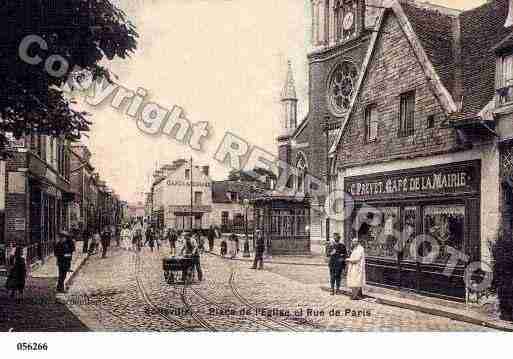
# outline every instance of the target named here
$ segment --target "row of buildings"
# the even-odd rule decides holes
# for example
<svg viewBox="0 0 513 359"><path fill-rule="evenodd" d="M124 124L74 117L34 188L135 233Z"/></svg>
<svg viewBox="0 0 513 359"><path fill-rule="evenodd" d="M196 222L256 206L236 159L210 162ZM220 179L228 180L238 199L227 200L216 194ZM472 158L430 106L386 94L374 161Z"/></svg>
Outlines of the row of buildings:
<svg viewBox="0 0 513 359"><path fill-rule="evenodd" d="M208 166L198 166L184 159L179 159L156 170L153 176L153 183L151 189L146 198L146 214L160 228L173 228L179 231L193 229L200 229L205 230L212 226L218 227L222 232L235 231L245 231L247 224L252 227L253 215L253 209L249 201L270 186L262 181L250 181L241 179L221 181L215 181L211 179Z"/></svg>
<svg viewBox="0 0 513 359"><path fill-rule="evenodd" d="M301 121L297 121L297 99L291 72L282 97L285 108L281 133L278 138L280 159L298 169L291 186L298 192L309 193L308 175L323 179L332 188L348 193L353 199L335 218L326 219L323 198L312 198L311 233L312 238L327 239L336 231L349 243L355 235L363 241L367 255L367 275L370 283L435 295L452 299L463 299L467 290L463 279L465 267L469 262L491 263L490 246L499 235L513 239L513 0L489 0L477 8L463 11L411 0L312 0L312 33L313 49L308 53L309 75L309 114ZM427 234L436 239L441 249L433 264L421 264L417 259L418 253L407 248L399 253L393 248L399 239L397 233L407 233L408 239ZM460 262L451 277L444 275L450 246L468 257ZM360 216L361 209L370 207L378 211Z"/></svg>
<svg viewBox="0 0 513 359"><path fill-rule="evenodd" d="M31 264L42 261L52 253L54 244L58 236L64 232L70 233L74 228L95 231L106 225L118 225L122 222L123 208L127 206L112 189L100 177L91 164L91 154L87 147L78 143L71 143L65 139L44 135L28 135L19 140L13 140L10 156L0 162L0 266L10 248L21 246L25 248L27 261Z"/></svg>

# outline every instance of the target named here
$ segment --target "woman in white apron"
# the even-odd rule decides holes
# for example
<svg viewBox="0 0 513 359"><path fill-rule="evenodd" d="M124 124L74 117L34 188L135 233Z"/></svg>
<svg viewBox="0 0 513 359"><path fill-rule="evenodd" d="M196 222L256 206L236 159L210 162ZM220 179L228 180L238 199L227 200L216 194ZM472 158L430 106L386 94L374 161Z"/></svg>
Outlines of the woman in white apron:
<svg viewBox="0 0 513 359"><path fill-rule="evenodd" d="M347 286L351 289L352 293L351 300L358 300L363 298L362 289L366 282L365 255L363 246L359 242L356 238L352 240L352 245L353 249L350 257L346 260L348 269L347 274Z"/></svg>

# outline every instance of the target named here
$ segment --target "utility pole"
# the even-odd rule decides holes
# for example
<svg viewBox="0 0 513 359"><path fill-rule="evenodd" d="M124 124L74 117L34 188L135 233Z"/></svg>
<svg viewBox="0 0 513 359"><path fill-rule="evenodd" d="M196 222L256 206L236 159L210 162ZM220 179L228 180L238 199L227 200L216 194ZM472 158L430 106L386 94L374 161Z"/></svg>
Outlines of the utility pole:
<svg viewBox="0 0 513 359"><path fill-rule="evenodd" d="M193 217L194 219L193 210L193 159L191 156L190 161L190 216L191 214L190 221L190 227L191 233L193 230Z"/></svg>

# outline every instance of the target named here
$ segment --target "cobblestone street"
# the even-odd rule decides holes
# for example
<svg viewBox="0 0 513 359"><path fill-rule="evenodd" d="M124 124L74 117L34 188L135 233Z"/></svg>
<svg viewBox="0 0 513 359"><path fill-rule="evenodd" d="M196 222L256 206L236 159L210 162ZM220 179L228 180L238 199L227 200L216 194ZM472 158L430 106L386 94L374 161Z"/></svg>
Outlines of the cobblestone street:
<svg viewBox="0 0 513 359"><path fill-rule="evenodd" d="M353 303L345 296L331 296L324 290L327 271L327 267L280 264L267 264L264 271L251 270L248 262L227 260L214 255L206 254L201 258L205 277L203 282L185 286L178 284L168 285L163 276L161 259L165 254L165 249L160 253L150 253L148 247L139 255L118 250L114 252L107 259L91 258L76 277L68 295L68 306L89 329L100 331L315 331L323 330L338 331L484 331L486 328L413 311L378 304L369 299Z"/></svg>

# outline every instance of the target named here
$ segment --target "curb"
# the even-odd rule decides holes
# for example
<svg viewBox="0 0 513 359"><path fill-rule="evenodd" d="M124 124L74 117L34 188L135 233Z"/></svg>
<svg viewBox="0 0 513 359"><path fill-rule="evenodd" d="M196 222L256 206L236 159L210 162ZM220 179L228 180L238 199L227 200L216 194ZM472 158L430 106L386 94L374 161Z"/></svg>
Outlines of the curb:
<svg viewBox="0 0 513 359"><path fill-rule="evenodd" d="M487 318L482 318L468 314L459 310L450 311L438 305L428 305L412 300L400 300L392 297L379 295L380 294L365 293L364 298L374 299L377 304L401 308L436 316L489 328L507 332L513 332L513 324L500 321L493 321ZM351 291L347 288L342 288L340 291L342 295L351 296ZM330 289L325 287L321 287L322 291L330 292Z"/></svg>
<svg viewBox="0 0 513 359"><path fill-rule="evenodd" d="M443 317L454 320L498 330L509 332L513 332L513 324L492 321L486 318L481 318L460 312L444 310L443 308L431 307L414 303L410 303L374 295L367 296L376 299L376 303L391 306L412 310L432 315Z"/></svg>
<svg viewBox="0 0 513 359"><path fill-rule="evenodd" d="M289 262L284 262L269 260L266 261L264 257L264 264L290 265L297 266L324 267L328 266L328 263L311 263ZM226 260L230 260L243 262L252 263L254 259L242 258L237 258L223 257L219 254L206 251L204 254L209 254Z"/></svg>
<svg viewBox="0 0 513 359"><path fill-rule="evenodd" d="M89 256L85 255L81 261L73 271L70 276L67 277L64 283L65 288L67 289L72 285L76 275L87 261L88 261L89 257Z"/></svg>

